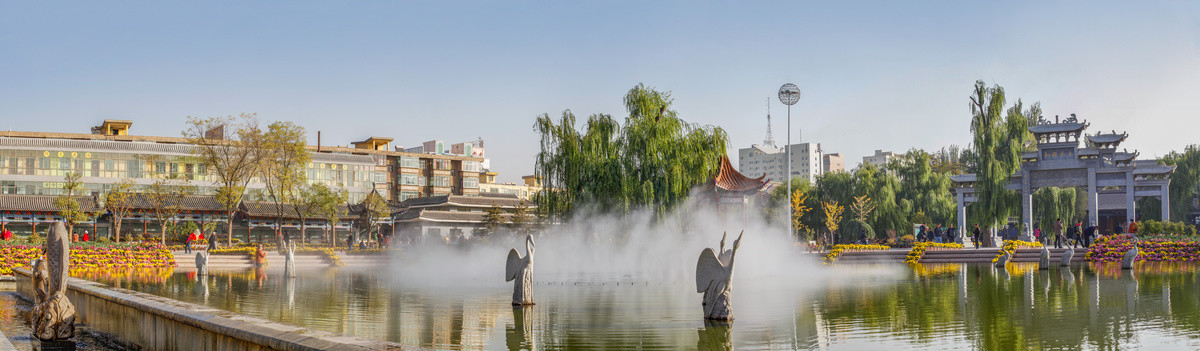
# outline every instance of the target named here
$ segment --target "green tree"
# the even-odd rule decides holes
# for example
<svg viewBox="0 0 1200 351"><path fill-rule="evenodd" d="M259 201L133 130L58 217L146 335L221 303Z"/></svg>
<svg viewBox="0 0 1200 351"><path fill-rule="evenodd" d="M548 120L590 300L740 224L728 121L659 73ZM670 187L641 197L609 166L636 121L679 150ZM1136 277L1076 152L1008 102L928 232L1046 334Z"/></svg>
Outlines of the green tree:
<svg viewBox="0 0 1200 351"><path fill-rule="evenodd" d="M78 223L88 221L91 216L89 211L82 208L75 196L83 191L83 185L81 181L81 173L73 172L65 175L61 194L53 200L53 204L58 210L58 214L68 229L68 233L73 233L73 227Z"/></svg>
<svg viewBox="0 0 1200 351"><path fill-rule="evenodd" d="M1159 161L1163 164L1176 166L1175 172L1170 175L1171 182L1169 186L1169 214L1172 220L1187 220L1190 214L1193 201L1200 192L1200 145L1193 144L1186 147L1183 152L1172 152L1166 155Z"/></svg>
<svg viewBox="0 0 1200 351"><path fill-rule="evenodd" d="M304 202L299 192L307 183L307 177L306 168L311 159L311 154L307 151L304 128L291 122L282 121L270 123L261 140L263 146L257 155L259 176L271 201L276 202L277 230L282 223L288 209L298 210L298 203ZM283 237L276 237L277 242ZM275 233L283 233L280 229Z"/></svg>
<svg viewBox="0 0 1200 351"><path fill-rule="evenodd" d="M205 175L216 184L215 199L222 204L227 215L227 243L232 246L233 228L232 222L246 192L247 185L256 174L259 163L255 158L262 146L261 139L262 132L254 114L243 114L238 117L231 116L207 118L188 117L188 128L183 131L183 136L189 139L196 146L193 150L193 154L205 168Z"/></svg>
<svg viewBox="0 0 1200 351"><path fill-rule="evenodd" d="M343 189L334 190L322 183L316 183L311 186L310 192L313 202L315 215L326 221L326 235L330 246L336 248L336 226L346 215L346 209L343 205L348 201L348 192Z"/></svg>
<svg viewBox="0 0 1200 351"><path fill-rule="evenodd" d="M842 229L844 236L847 240L856 240L859 238L864 238L869 242L874 240L876 236L874 231L869 224L862 220L858 219L854 219L847 222L846 226Z"/></svg>
<svg viewBox="0 0 1200 351"><path fill-rule="evenodd" d="M879 171L879 169L871 165L864 165L854 172L854 185L856 194L870 198L875 205L875 210L868 214L864 220L876 231L882 230L888 235L889 239L894 239L895 233L906 233L911 226L907 214L897 201L900 190L900 182L894 174Z"/></svg>
<svg viewBox="0 0 1200 351"><path fill-rule="evenodd" d="M482 222L484 234L487 235L493 234L502 225L504 221L502 216L503 212L499 205L493 204L494 205L484 211L484 217Z"/></svg>
<svg viewBox="0 0 1200 351"><path fill-rule="evenodd" d="M1033 195L1034 223L1044 231L1053 229L1055 222L1060 218L1063 222L1065 227L1074 222L1078 214L1077 190L1074 188L1066 188L1048 187L1037 190Z"/></svg>
<svg viewBox="0 0 1200 351"><path fill-rule="evenodd" d="M718 127L692 125L679 118L677 112L671 109L672 98L669 93L657 91L638 84L625 95L624 102L628 114L623 127L612 116L600 114L590 116L583 132L575 128L575 115L566 110L557 124L546 113L539 117L534 127L540 136L540 151L536 160L536 173L544 179L545 188L554 190L539 198L538 209L557 216L569 215L580 203L592 204L601 210L624 213L636 208L653 207L660 214L682 202L693 188L706 182L716 173L720 158L726 152L727 134Z"/></svg>
<svg viewBox="0 0 1200 351"><path fill-rule="evenodd" d="M933 167L936 162L932 155L922 150L914 149L892 161L888 167L898 177L900 184L899 198L907 200L908 211L922 210L929 216L933 223L951 223L955 222L956 201L950 191L951 182L947 174L936 172Z"/></svg>
<svg viewBox="0 0 1200 351"><path fill-rule="evenodd" d="M1011 177L1020 168L1020 157L1032 137L1028 130L1028 116L1036 117L1041 113L1036 103L1023 113L1021 101L1008 108L1005 115L1005 90L998 85L989 87L981 80L976 82L970 101L972 115L971 126L973 137L974 154L977 162L977 180L974 185L977 201L968 208L970 222L978 224L982 227L989 230L1007 221L1008 217L1020 211L1018 193L1006 189ZM993 246L990 235L986 235L983 245Z"/></svg>
<svg viewBox="0 0 1200 351"><path fill-rule="evenodd" d="M375 192L371 192L362 203L362 211L360 218L363 222L370 239L375 240L377 237L379 227L377 223L379 219L389 217L391 214L390 208L382 196Z"/></svg>
<svg viewBox="0 0 1200 351"><path fill-rule="evenodd" d="M165 239L175 227L174 224L182 210L183 199L186 194L190 192L190 187L183 184L176 183L169 179L159 179L146 188L145 196L153 209L152 213L160 228L160 243L165 245Z"/></svg>
<svg viewBox="0 0 1200 351"><path fill-rule="evenodd" d="M134 188L134 184L131 179L125 178L113 185L113 186L106 195L104 205L105 209L111 214L111 219L114 229L113 233L115 242L120 242L121 238L120 236L123 220L129 216L132 211L133 202L135 197Z"/></svg>
<svg viewBox="0 0 1200 351"><path fill-rule="evenodd" d="M512 231L518 233L527 233L531 231L529 227L529 206L523 199L513 210L510 219L509 224Z"/></svg>

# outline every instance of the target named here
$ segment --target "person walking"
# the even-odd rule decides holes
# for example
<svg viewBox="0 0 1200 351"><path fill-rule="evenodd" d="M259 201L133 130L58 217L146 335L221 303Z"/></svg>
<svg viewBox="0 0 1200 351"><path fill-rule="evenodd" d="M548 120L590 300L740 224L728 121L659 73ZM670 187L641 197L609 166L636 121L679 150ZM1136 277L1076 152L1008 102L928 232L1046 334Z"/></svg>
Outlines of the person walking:
<svg viewBox="0 0 1200 351"><path fill-rule="evenodd" d="M1084 243L1084 236L1082 224L1082 221L1077 221L1076 225L1073 226L1073 229L1077 237L1072 247L1086 248L1086 245Z"/></svg>
<svg viewBox="0 0 1200 351"><path fill-rule="evenodd" d="M184 245L184 250L185 254L190 254L191 252L191 243L195 240L196 236L194 231L188 234L188 235L185 239Z"/></svg>
<svg viewBox="0 0 1200 351"><path fill-rule="evenodd" d="M938 243L943 243L945 242L944 238L945 232L941 225L942 224L938 224L934 231L935 242Z"/></svg>
<svg viewBox="0 0 1200 351"><path fill-rule="evenodd" d="M1062 244L1064 240L1063 230L1063 226L1061 222L1061 218L1056 220L1054 225L1055 241L1055 248L1062 248Z"/></svg>
<svg viewBox="0 0 1200 351"><path fill-rule="evenodd" d="M947 234L948 242L955 243L953 242L958 242L957 239L958 231L957 233L957 229L952 223L947 230Z"/></svg>
<svg viewBox="0 0 1200 351"><path fill-rule="evenodd" d="M1113 233L1115 235L1119 234L1123 234L1125 233L1124 228L1119 221L1114 224Z"/></svg>
<svg viewBox="0 0 1200 351"><path fill-rule="evenodd" d="M977 223L974 227L972 235L972 242L973 246L977 249L979 248L979 243L981 232L981 231L978 224Z"/></svg>
<svg viewBox="0 0 1200 351"><path fill-rule="evenodd" d="M1034 231L1034 235L1035 239L1038 243L1045 244L1042 231L1039 226L1035 226Z"/></svg>

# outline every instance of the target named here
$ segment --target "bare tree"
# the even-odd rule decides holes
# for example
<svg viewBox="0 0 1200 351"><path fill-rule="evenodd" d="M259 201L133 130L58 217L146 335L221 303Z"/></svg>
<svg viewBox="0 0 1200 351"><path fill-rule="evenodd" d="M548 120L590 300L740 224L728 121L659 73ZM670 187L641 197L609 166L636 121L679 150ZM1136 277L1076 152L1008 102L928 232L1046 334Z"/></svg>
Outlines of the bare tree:
<svg viewBox="0 0 1200 351"><path fill-rule="evenodd" d="M182 132L196 147L193 152L199 161L206 166L206 174L210 179L218 184L215 197L224 207L227 214L227 244L232 245L233 226L232 221L246 192L247 185L256 174L260 164L256 159L263 147L262 132L258 126L257 117L253 114L243 114L237 117L230 116L206 118L188 117L188 128Z"/></svg>

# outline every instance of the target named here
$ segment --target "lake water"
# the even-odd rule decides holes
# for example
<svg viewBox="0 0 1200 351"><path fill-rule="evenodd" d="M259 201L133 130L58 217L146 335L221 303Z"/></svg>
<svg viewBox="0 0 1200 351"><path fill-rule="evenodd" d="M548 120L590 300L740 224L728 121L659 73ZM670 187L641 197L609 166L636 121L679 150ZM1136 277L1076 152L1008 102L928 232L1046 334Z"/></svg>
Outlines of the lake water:
<svg viewBox="0 0 1200 351"><path fill-rule="evenodd" d="M1132 273L1113 266L1082 265L1038 271L1036 264L1012 264L1005 270L983 265L949 264L907 266L900 264L812 266L812 279L780 281L761 276L735 280L733 301L736 320L731 323L704 323L694 282L641 281L618 277L535 277L535 307L517 308L510 307L511 285L500 282L429 288L411 287L388 273L335 270L306 272L294 280L282 279L281 271L222 273L199 279L190 273L164 274L156 278L92 277L112 285L317 329L380 339L433 349L541 350L816 349L877 350L937 349L1117 349L1178 350L1200 349L1200 284L1195 265L1145 263Z"/></svg>

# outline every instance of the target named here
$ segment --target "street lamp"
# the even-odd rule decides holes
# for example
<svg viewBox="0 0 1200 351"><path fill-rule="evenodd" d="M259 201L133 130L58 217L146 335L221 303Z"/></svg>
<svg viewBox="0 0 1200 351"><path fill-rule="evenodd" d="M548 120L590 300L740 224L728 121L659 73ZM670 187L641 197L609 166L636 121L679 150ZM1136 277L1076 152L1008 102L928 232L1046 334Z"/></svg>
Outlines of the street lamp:
<svg viewBox="0 0 1200 351"><path fill-rule="evenodd" d="M793 217L791 181L792 175L792 161L790 135L791 128L790 125L790 108L801 98L801 93L798 87L794 84L790 83L786 83L779 88L778 95L780 102L788 106L787 121L787 139L785 147L786 151L785 156L787 160L787 173L785 181L787 184L787 195L788 219L789 233L793 232L792 223Z"/></svg>

